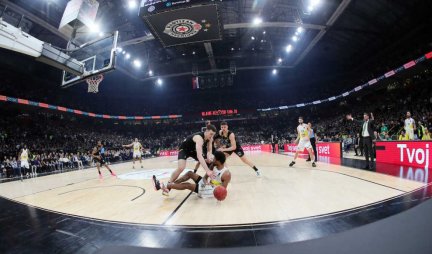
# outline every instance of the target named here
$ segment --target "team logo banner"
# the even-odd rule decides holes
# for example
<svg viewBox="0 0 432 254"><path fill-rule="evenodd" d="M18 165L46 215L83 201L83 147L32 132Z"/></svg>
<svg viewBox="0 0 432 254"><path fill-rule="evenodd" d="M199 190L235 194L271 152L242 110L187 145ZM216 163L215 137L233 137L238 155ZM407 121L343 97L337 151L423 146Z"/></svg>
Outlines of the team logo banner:
<svg viewBox="0 0 432 254"><path fill-rule="evenodd" d="M164 47L168 47L177 45L211 41L216 40L221 40L222 38L220 19L219 18L217 5L211 4L213 5L204 5L172 10L144 17L154 36L160 40Z"/></svg>

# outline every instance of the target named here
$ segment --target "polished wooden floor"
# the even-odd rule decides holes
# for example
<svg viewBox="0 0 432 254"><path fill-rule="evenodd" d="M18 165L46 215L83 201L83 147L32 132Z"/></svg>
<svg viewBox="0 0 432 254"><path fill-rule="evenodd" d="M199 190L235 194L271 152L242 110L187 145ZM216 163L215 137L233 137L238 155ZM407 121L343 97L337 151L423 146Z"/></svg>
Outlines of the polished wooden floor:
<svg viewBox="0 0 432 254"><path fill-rule="evenodd" d="M242 224L260 224L291 220L342 212L352 209L362 209L366 206L394 198L423 187L424 184L387 175L319 162L316 169L301 158L293 168L288 167L291 157L277 154L265 153L246 154L262 172L262 177L258 178L252 169L245 165L235 156L228 159L227 165L232 174L232 182L228 188L228 198L221 203L213 199L202 199L187 191L171 191L169 198L154 190L149 179L152 174L168 176L176 166L175 157L162 157L144 160L142 169L136 163L136 169L132 169L132 163L111 165L120 178L109 177L108 172L104 170L105 179L101 183L97 178L97 172L95 168L40 177L0 184L0 195L11 200L54 212L100 220L152 225L213 226L226 226ZM193 168L194 162L188 160L188 168Z"/></svg>

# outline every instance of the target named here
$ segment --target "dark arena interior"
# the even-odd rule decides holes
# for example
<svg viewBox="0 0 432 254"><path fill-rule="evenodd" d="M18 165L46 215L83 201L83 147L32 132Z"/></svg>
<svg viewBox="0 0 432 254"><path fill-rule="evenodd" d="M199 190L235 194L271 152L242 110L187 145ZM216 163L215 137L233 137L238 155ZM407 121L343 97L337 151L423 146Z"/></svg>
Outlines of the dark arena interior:
<svg viewBox="0 0 432 254"><path fill-rule="evenodd" d="M229 253L260 253L379 254L432 253L432 197L430 164L432 155L432 1L422 0L66 0L0 0L0 253Z"/></svg>

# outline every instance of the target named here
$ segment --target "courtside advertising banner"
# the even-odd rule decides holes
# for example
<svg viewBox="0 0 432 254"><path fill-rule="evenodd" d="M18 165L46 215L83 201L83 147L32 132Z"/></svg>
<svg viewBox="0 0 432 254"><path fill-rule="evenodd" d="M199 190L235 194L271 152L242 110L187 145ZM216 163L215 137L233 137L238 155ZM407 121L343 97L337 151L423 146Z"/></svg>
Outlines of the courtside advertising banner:
<svg viewBox="0 0 432 254"><path fill-rule="evenodd" d="M385 142L376 142L376 152L377 172L396 176L405 179L426 183L432 181L431 176L429 173L430 162L432 158L430 150L432 146L432 142L428 141L389 141Z"/></svg>
<svg viewBox="0 0 432 254"><path fill-rule="evenodd" d="M386 142L376 142L376 161L380 163L385 163L401 165L415 167L427 168L430 166L431 156L430 147L432 147L432 142L424 141L390 141Z"/></svg>
<svg viewBox="0 0 432 254"><path fill-rule="evenodd" d="M242 148L244 152L272 152L272 146L269 144L253 144L251 145L242 145ZM177 156L178 154L178 150L162 150L161 152L160 150L159 156ZM277 153L278 149L276 146L276 151Z"/></svg>
<svg viewBox="0 0 432 254"><path fill-rule="evenodd" d="M326 157L341 158L342 156L342 147L340 142L318 142L320 143L316 143L317 151L319 157ZM284 151L290 153L295 153L297 149L297 145L295 144L285 144L284 147ZM304 150L299 153L306 156L308 154L308 152L305 148Z"/></svg>

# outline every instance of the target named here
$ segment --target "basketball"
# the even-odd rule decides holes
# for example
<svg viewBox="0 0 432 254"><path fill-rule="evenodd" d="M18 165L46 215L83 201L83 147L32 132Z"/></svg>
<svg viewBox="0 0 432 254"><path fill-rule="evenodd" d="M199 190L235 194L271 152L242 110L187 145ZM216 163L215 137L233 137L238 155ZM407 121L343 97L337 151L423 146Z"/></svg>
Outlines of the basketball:
<svg viewBox="0 0 432 254"><path fill-rule="evenodd" d="M227 191L225 187L221 186L217 186L214 190L213 192L214 196L218 201L222 201L226 198L227 194Z"/></svg>

